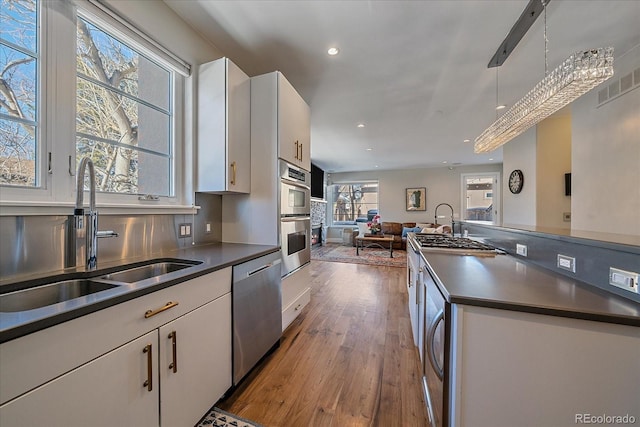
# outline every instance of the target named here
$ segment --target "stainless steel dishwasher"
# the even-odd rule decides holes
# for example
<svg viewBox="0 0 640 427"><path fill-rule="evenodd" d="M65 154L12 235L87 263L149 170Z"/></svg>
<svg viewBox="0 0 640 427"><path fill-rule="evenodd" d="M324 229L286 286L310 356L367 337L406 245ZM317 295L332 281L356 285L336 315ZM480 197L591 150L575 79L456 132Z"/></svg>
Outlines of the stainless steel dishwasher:
<svg viewBox="0 0 640 427"><path fill-rule="evenodd" d="M280 339L282 331L281 286L281 265L280 252L275 252L233 267L232 307L233 327L233 386L237 385L241 380Z"/></svg>

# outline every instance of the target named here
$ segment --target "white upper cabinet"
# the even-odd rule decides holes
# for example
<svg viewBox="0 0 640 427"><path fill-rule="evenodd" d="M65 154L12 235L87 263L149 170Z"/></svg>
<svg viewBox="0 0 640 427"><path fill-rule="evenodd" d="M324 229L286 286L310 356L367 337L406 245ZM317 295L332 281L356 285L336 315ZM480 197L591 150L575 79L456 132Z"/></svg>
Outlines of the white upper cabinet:
<svg viewBox="0 0 640 427"><path fill-rule="evenodd" d="M277 116L278 124L278 155L280 158L304 169L310 171L311 164L310 159L310 109L303 99L294 88L281 73L277 72L278 100L278 112Z"/></svg>
<svg viewBox="0 0 640 427"><path fill-rule="evenodd" d="M198 87L198 128L196 158L197 172L197 180L196 191L215 193L249 193L251 185L250 178L250 116L251 102L250 79L243 71L227 58L222 58L199 66Z"/></svg>

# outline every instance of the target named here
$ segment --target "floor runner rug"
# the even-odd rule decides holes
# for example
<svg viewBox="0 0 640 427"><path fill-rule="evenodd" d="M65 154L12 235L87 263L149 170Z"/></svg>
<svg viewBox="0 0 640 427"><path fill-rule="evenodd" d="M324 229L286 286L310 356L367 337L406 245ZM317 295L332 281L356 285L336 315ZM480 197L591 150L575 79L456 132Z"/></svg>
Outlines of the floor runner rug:
<svg viewBox="0 0 640 427"><path fill-rule="evenodd" d="M221 409L214 407L201 421L196 427L261 427L261 425L229 413Z"/></svg>
<svg viewBox="0 0 640 427"><path fill-rule="evenodd" d="M393 249L393 258L390 258L390 254L388 249L382 249L374 247L366 248L359 250L360 255L356 255L356 247L332 243L327 243L326 245L312 248L311 255L312 260L373 265L397 267L406 267L406 251Z"/></svg>

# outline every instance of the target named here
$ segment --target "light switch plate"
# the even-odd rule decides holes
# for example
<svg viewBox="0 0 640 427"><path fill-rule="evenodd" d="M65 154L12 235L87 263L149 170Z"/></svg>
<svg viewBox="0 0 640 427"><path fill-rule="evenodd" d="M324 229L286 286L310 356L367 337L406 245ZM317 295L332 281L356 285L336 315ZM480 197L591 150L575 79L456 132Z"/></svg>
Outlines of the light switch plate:
<svg viewBox="0 0 640 427"><path fill-rule="evenodd" d="M191 230L192 224L190 223L183 223L179 224L179 236L180 238L191 237Z"/></svg>
<svg viewBox="0 0 640 427"><path fill-rule="evenodd" d="M636 293L640 293L639 285L640 275L636 272L631 272L611 267L610 266L609 277L609 284L628 291Z"/></svg>
<svg viewBox="0 0 640 427"><path fill-rule="evenodd" d="M524 257L527 257L527 246L522 244L516 244L516 253Z"/></svg>
<svg viewBox="0 0 640 427"><path fill-rule="evenodd" d="M557 257L557 266L558 268L573 272L574 274L576 271L576 262L574 257L566 256L567 255L558 254Z"/></svg>

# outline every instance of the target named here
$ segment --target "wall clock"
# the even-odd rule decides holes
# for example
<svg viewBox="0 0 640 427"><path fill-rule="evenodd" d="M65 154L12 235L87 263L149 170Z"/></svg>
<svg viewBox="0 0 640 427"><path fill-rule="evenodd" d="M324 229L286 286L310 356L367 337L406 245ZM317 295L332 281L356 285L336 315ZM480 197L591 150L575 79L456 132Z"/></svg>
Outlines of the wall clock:
<svg viewBox="0 0 640 427"><path fill-rule="evenodd" d="M524 181L524 176L522 170L513 170L509 177L509 189L513 194L517 194L521 192L523 187Z"/></svg>

